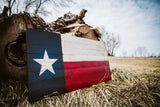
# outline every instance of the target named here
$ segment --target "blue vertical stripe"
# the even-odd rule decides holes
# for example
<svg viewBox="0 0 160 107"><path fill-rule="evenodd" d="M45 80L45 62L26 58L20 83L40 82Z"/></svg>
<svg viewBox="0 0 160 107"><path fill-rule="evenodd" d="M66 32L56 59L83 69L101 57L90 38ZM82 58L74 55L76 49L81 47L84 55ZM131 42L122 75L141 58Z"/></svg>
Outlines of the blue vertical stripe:
<svg viewBox="0 0 160 107"><path fill-rule="evenodd" d="M39 30L33 29L27 29L27 55L28 73L28 78L29 96L29 100L31 101L35 101L40 99L49 94L56 92L61 93L65 93L66 91L65 78L64 74L64 70L62 54L61 39L60 34L47 32ZM52 66L54 70L55 74L54 74L47 70L41 75L39 76L41 65L33 60L34 59L43 59L44 54L45 50L46 50L50 59L58 59Z"/></svg>

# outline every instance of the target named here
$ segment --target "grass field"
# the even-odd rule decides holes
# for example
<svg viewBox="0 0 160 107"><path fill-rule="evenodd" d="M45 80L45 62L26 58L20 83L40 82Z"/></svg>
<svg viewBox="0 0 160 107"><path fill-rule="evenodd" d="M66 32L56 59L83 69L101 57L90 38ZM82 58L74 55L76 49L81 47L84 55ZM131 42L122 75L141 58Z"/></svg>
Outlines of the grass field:
<svg viewBox="0 0 160 107"><path fill-rule="evenodd" d="M0 82L0 90L1 88L0 97L0 107L3 106L31 106L35 107L39 106L43 106L47 107L54 106L62 107L69 106L73 107L78 106L80 107L85 106L93 106L97 107L101 106L108 107L115 107L120 106L124 107L133 106L139 106L148 107L155 106L160 107L160 58L138 58L118 57L109 57L110 64L112 75L112 81L104 83L101 83L88 88L80 89L72 92L57 96L50 97L46 97L46 98L40 101L33 103L32 104L28 102L28 99L27 95L28 95L27 83L23 82L15 81L10 81L12 80Z"/></svg>

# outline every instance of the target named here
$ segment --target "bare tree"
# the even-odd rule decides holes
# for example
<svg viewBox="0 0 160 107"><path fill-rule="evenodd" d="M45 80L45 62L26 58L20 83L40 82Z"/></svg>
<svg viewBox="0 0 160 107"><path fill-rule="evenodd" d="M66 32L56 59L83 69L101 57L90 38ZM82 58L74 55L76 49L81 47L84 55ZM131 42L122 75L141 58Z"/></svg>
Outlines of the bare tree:
<svg viewBox="0 0 160 107"><path fill-rule="evenodd" d="M134 53L134 56L141 57L146 57L148 55L146 47L137 47L137 48Z"/></svg>
<svg viewBox="0 0 160 107"><path fill-rule="evenodd" d="M21 7L20 4L21 1L19 0L3 0L2 3L3 9L6 5L8 8L8 16L10 16L14 13L19 13L21 9L18 7Z"/></svg>
<svg viewBox="0 0 160 107"><path fill-rule="evenodd" d="M1 6L0 7L0 12L3 10Z"/></svg>
<svg viewBox="0 0 160 107"><path fill-rule="evenodd" d="M125 51L123 51L122 54L123 57L126 57L127 56L127 52Z"/></svg>
<svg viewBox="0 0 160 107"><path fill-rule="evenodd" d="M25 11L27 11L31 8L34 9L34 13L32 14L37 15L38 13L41 14L42 14L46 16L49 12L46 10L45 9L43 5L48 2L49 3L51 3L51 0L27 0L23 3L25 3Z"/></svg>
<svg viewBox="0 0 160 107"><path fill-rule="evenodd" d="M120 37L119 36L114 34L114 33L111 34L106 31L105 28L106 27L101 26L103 27L98 28L100 31L102 35L102 39L106 44L106 45L108 52L109 57L110 56L114 56L116 50L120 45Z"/></svg>
<svg viewBox="0 0 160 107"><path fill-rule="evenodd" d="M42 9L42 5L43 5L51 0L26 0L22 1L18 0L5 0L1 2L3 2L3 4L6 4L8 8L8 12L9 16L13 14L11 13L17 13L21 11L28 11L30 7L31 8L34 9L34 15L37 15L39 13L43 14L44 12L44 14L48 12L43 8ZM24 6L20 6L22 4ZM21 4L19 3L21 2ZM1 7L2 9L2 6Z"/></svg>
<svg viewBox="0 0 160 107"><path fill-rule="evenodd" d="M8 6L9 16L12 14L12 10L16 0L6 0Z"/></svg>
<svg viewBox="0 0 160 107"><path fill-rule="evenodd" d="M23 3L25 3L25 11L29 11L27 10L38 0L27 0Z"/></svg>
<svg viewBox="0 0 160 107"><path fill-rule="evenodd" d="M72 0L67 0L63 1L63 4L62 1L50 0L2 0L2 5L0 5L0 12L2 12L4 6L6 6L10 9L8 9L8 14L9 16L13 14L13 13L17 13L25 11L35 15L40 14L45 16L49 14L50 12L44 7L48 6L44 4L51 4L53 6L61 7L61 6L65 7L63 6L69 6L69 5L71 2L74 3Z"/></svg>
<svg viewBox="0 0 160 107"><path fill-rule="evenodd" d="M38 15L37 14L39 11L41 6L47 2L51 0L37 0L39 1L35 3L37 4L34 5L36 5L36 9L34 13L34 15ZM43 10L44 12L44 9Z"/></svg>

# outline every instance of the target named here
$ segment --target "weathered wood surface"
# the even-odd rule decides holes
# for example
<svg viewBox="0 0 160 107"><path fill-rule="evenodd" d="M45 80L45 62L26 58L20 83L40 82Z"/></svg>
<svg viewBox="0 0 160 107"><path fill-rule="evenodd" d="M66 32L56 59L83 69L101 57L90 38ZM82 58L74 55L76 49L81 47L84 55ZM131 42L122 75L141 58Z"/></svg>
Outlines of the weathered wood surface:
<svg viewBox="0 0 160 107"><path fill-rule="evenodd" d="M61 36L63 57L64 62L65 61L102 61L102 60L104 61L108 59L107 52L105 45L102 41L98 41L82 38L75 37L71 36L67 36L63 35L65 36Z"/></svg>
<svg viewBox="0 0 160 107"><path fill-rule="evenodd" d="M0 24L0 58L1 56L0 63L0 74L1 78L5 78L7 79L11 77L18 79L22 79L23 81L26 77L27 73L26 59L25 58L26 54L25 50L21 49L23 48L25 43L26 43L25 38L25 30L28 28L34 28L31 22L25 14L20 14L16 15L13 15L10 17L5 18Z"/></svg>
<svg viewBox="0 0 160 107"><path fill-rule="evenodd" d="M25 33L27 28L42 29L40 30L52 32L62 33L65 35L79 36L85 38L93 39L96 40L100 40L97 38L101 36L100 35L94 32L89 26L85 24L83 18L85 15L86 11L84 10L81 11L80 15L75 15L69 12L62 17L58 18L57 20L50 23L46 23L42 18L36 15L37 16L32 16L28 13L24 12L22 15L22 13L18 14L12 14L14 15L8 17L6 13L7 9L6 7L1 15L0 13L0 62L0 68L1 66L0 72L0 76L4 77L5 78L12 77L16 79L23 79L26 77L27 73L26 53L26 40ZM77 34L78 31L81 35L81 36ZM77 39L77 43L81 44ZM94 54L97 51L93 51ZM84 48L85 50L85 44L84 46L83 44ZM90 31L89 32L89 33L86 32Z"/></svg>
<svg viewBox="0 0 160 107"><path fill-rule="evenodd" d="M90 86L94 84L111 80L111 76L107 54L104 43L101 41L97 41L84 38L81 38L69 35L62 35L55 33L45 32L40 30L32 29L28 29L27 32L27 51L28 71L29 91L29 95L32 100L34 100L38 99L42 97L46 94L49 94L53 92L56 92L60 94L82 88Z"/></svg>

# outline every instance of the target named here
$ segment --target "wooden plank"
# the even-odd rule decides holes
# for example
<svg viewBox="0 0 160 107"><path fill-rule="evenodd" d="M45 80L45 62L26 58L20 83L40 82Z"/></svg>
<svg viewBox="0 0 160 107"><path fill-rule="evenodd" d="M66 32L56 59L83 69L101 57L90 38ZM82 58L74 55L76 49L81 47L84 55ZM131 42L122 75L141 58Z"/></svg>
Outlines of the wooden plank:
<svg viewBox="0 0 160 107"><path fill-rule="evenodd" d="M93 56L87 55L89 56L85 55L84 56L76 55L72 56L74 55L64 55L63 57L63 61L66 62L79 61L107 61L108 60L107 56Z"/></svg>
<svg viewBox="0 0 160 107"><path fill-rule="evenodd" d="M107 54L107 52L106 51L98 50L91 50L87 49L89 50L85 49L81 49L73 48L74 49L68 48L63 48L63 55L85 55L90 56L88 55L102 56L106 56Z"/></svg>
<svg viewBox="0 0 160 107"><path fill-rule="evenodd" d="M68 41L69 42L73 42L81 44L81 43L85 43L96 44L100 44L100 41L93 40L89 39L83 38L72 36L66 35L68 36L63 35L62 37L61 35L61 40Z"/></svg>
<svg viewBox="0 0 160 107"><path fill-rule="evenodd" d="M63 46L63 54L71 54L75 55L73 54L88 55L100 55L104 56L107 55L106 52L107 54L106 50L95 49L91 49L89 46L87 50L86 47L84 50L82 45L81 47L80 44L78 48L78 46L76 47L69 47ZM44 46L34 45L30 45L28 46L32 47L29 51L28 49L28 54L34 53L39 54L43 53L42 52L42 51L38 49L40 48L46 50L50 49L48 50L50 50L50 54L60 54L62 50L60 47L60 49L58 48L53 48L50 46L46 47Z"/></svg>
<svg viewBox="0 0 160 107"><path fill-rule="evenodd" d="M73 62L73 63L68 62L68 63L66 62L64 63L66 84L67 92L77 89L89 86L94 84L98 84L97 83L109 80L111 80L111 76L109 68L109 62L107 61L100 61L96 63L97 62L93 62L92 61L88 62L80 62L77 64ZM90 65L97 65L97 64L102 66L96 66L90 67ZM70 67L71 66L73 67Z"/></svg>
<svg viewBox="0 0 160 107"><path fill-rule="evenodd" d="M89 50L87 49L92 50L99 50L106 51L106 49L104 45L105 44L99 44L101 43L97 44L92 43L94 44L90 43L86 43L88 44L82 43L71 42L64 40L62 40L62 48L66 48L75 49L82 49Z"/></svg>
<svg viewBox="0 0 160 107"><path fill-rule="evenodd" d="M81 62L65 62L64 65L65 69L73 69L82 68L86 68L99 67L108 66L109 68L109 62L107 61L85 61Z"/></svg>
<svg viewBox="0 0 160 107"><path fill-rule="evenodd" d="M87 39L77 37L69 36L61 36L62 53L63 55L63 61L67 62L74 61L104 61L108 60L107 52L106 49L105 45L102 41L98 41Z"/></svg>

